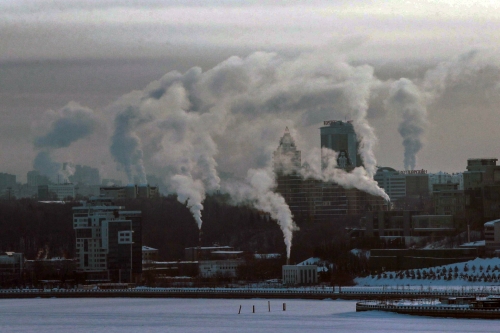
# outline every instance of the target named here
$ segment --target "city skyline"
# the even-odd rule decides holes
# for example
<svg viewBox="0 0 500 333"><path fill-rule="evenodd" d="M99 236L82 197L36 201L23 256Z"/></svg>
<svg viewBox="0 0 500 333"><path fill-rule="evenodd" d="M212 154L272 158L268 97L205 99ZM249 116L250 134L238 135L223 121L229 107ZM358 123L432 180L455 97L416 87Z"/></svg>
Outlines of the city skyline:
<svg viewBox="0 0 500 333"><path fill-rule="evenodd" d="M366 119L379 141L373 148L378 165L404 170L402 120L419 114L416 169L452 172L465 171L467 158L500 156L500 148L494 144L493 125L500 120L500 113L496 111L499 67L494 51L499 43L495 30L500 24L494 1L469 6L443 1L430 1L420 4L392 2L377 6L364 1L354 3L314 1L304 5L296 1L271 2L267 1L205 2L149 1L141 5L114 1L96 2L36 2L6 2L2 4L3 32L9 34L0 42L9 50L0 57L3 124L0 136L3 172L16 174L21 181L32 167L38 153L50 146L52 158L59 163L69 162L97 167L103 178L115 177L116 173L126 174L110 153L116 102L132 97L136 89L144 92L165 74L176 70L185 74L192 67L200 66L202 75L231 64L230 56L238 56L243 67L258 61L272 65L293 75L267 87L281 91L269 96L252 88L256 98L270 98L260 105L249 105L261 109L250 117L235 113L235 131L223 130L228 142L217 142L215 157L219 174L233 173L243 167L262 167L269 163L283 128L289 126L301 151L320 146L318 129L324 120L354 118L351 106L334 87L324 85L312 93L302 92L304 101L294 101L286 93L295 94L323 83L317 79L323 77L333 84L341 84L357 75L368 76L369 88L356 86L355 91L368 88ZM86 133L75 141L56 148L47 136L55 119L75 107L83 114L91 114ZM159 159L152 147L144 150L144 166L147 174L169 174ZM406 94L403 99L412 109L410 113L394 99L401 92ZM237 105L245 114L248 101L239 100ZM259 138L260 142L249 144L249 138ZM249 123L246 127L236 125L239 121ZM251 158L236 156L241 151Z"/></svg>

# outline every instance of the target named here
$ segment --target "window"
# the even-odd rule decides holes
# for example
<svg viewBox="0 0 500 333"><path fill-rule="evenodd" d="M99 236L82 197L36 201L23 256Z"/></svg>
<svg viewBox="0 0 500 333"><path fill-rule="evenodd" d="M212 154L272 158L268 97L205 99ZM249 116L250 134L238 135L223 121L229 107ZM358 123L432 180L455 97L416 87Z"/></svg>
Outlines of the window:
<svg viewBox="0 0 500 333"><path fill-rule="evenodd" d="M92 229L90 228L78 228L80 229L76 229L76 238L92 238Z"/></svg>
<svg viewBox="0 0 500 333"><path fill-rule="evenodd" d="M129 230L126 231L119 231L118 234L118 244L132 244L133 242L133 237L132 239L133 231Z"/></svg>

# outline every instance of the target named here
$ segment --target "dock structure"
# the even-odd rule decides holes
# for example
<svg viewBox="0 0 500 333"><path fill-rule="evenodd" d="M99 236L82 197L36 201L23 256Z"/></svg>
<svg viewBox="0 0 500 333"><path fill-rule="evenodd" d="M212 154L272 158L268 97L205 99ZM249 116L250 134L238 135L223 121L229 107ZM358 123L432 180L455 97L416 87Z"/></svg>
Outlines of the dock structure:
<svg viewBox="0 0 500 333"><path fill-rule="evenodd" d="M380 311L411 315L438 317L459 318L492 319L500 319L500 302L496 299L487 299L489 298L475 299L468 302L455 302L449 303L444 300L430 299L420 300L404 300L396 302L392 301L362 301L356 303L356 312L373 311Z"/></svg>

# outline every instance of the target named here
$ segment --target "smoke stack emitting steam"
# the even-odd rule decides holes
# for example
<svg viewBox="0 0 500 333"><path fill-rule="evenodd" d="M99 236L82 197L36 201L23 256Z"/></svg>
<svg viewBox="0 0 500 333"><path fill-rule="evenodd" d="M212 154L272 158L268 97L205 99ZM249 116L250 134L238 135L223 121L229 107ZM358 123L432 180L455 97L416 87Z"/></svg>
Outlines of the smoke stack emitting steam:
<svg viewBox="0 0 500 333"><path fill-rule="evenodd" d="M305 126L315 126L324 119L351 117L359 142L359 151L364 167L359 167L348 173L336 167L336 154L330 151L312 150L307 162L311 166L302 176L332 181L349 188L355 187L388 200L387 194L372 180L377 167L373 149L378 139L367 120L368 102L373 87L380 83L371 66L353 66L326 54L305 54L293 59L285 59L273 53L257 52L245 58L232 57L205 72L195 67L183 74L174 71L151 83L143 90L124 95L108 109L109 113L114 115L114 131L111 137L110 151L115 160L127 176L129 183L137 176L142 184L146 182L146 171L162 176L170 192L177 194L178 200L186 204L201 230L203 204L206 194L220 190L229 193L235 203L249 202L275 219L282 230L288 258L291 250L293 231L298 230L289 207L282 196L273 192L275 182L271 162L272 152L284 125L294 131ZM37 147L49 150L65 146L92 133L94 117L91 110L87 110L83 129L73 130L75 135L59 141L47 135L36 140ZM321 171L321 155L325 160L326 169ZM223 181L218 177L221 169L226 176ZM72 119L71 112L63 117Z"/></svg>

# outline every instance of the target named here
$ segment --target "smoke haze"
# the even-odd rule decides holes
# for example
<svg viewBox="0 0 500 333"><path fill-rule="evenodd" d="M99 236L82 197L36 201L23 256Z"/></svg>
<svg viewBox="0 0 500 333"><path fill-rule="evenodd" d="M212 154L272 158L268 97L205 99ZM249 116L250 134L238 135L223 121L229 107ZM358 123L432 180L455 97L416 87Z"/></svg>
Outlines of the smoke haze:
<svg viewBox="0 0 500 333"><path fill-rule="evenodd" d="M386 102L388 108L395 113L399 114L402 120L398 128L399 133L403 139L404 153L404 168L407 170L414 170L416 166L416 156L423 146L423 137L425 128L427 124L427 109L418 87L409 79L403 78L391 84L390 95Z"/></svg>

